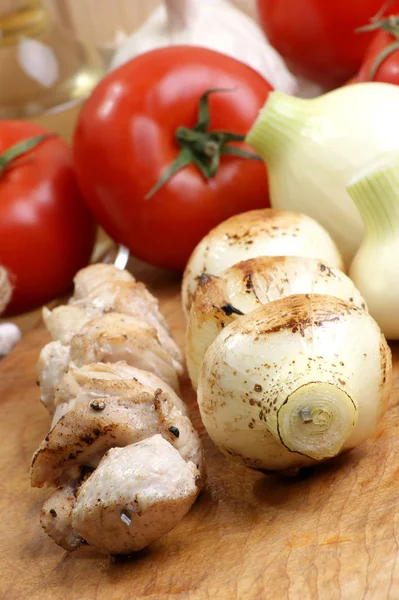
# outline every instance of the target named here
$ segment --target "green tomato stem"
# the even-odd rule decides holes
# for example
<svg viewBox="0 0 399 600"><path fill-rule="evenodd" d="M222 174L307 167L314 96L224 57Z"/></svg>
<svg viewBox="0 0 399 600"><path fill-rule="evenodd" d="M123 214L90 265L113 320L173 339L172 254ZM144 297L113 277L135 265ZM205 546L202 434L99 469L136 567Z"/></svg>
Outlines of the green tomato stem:
<svg viewBox="0 0 399 600"><path fill-rule="evenodd" d="M368 80L373 81L377 71L384 61L394 52L399 49L399 20L398 16L392 15L387 18L376 20L375 17L370 24L357 28L356 33L368 32L380 30L384 30L393 36L394 41L387 46L378 54L373 63L368 74ZM384 11L388 6L384 7Z"/></svg>
<svg viewBox="0 0 399 600"><path fill-rule="evenodd" d="M209 101L209 95L218 92L231 92L235 90L221 89L210 89L200 97L197 124L191 129L182 126L177 128L175 135L178 144L181 150L174 162L168 167L156 184L146 195L145 199L149 199L176 173L188 165L193 164L197 167L205 179L214 178L219 168L221 156L225 155L236 156L243 159L260 160L259 156L236 146L228 145L232 142L245 142L245 135L238 134L226 131L209 131L210 122Z"/></svg>
<svg viewBox="0 0 399 600"><path fill-rule="evenodd" d="M14 163L16 159L22 156L32 149L38 146L41 142L50 137L54 134L45 134L43 135L35 136L19 142L8 149L0 156L0 179L5 171Z"/></svg>

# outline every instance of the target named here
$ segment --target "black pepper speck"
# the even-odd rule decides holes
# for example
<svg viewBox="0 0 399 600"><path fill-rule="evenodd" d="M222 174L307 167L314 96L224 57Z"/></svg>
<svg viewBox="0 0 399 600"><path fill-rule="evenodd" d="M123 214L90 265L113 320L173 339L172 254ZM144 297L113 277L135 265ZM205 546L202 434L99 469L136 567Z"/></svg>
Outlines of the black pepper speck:
<svg viewBox="0 0 399 600"><path fill-rule="evenodd" d="M170 426L172 427L169 427L169 431L177 438L179 438L180 433L178 428L174 426Z"/></svg>

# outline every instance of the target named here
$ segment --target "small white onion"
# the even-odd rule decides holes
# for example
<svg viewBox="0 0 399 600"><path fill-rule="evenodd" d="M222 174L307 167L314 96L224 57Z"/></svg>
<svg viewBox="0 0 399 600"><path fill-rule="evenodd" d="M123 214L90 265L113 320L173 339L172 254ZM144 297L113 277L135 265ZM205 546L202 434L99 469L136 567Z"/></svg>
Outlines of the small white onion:
<svg viewBox="0 0 399 600"><path fill-rule="evenodd" d="M217 336L230 322L240 319L240 315L249 313L264 304L295 294L326 294L340 298L352 305L363 309L367 308L364 300L350 279L339 269L327 267L321 260L299 257L259 257L240 262L226 270L218 276L204 274L200 279L190 312L186 340L186 353L188 370L194 389L198 384L198 372L204 355L207 349Z"/></svg>
<svg viewBox="0 0 399 600"><path fill-rule="evenodd" d="M353 448L375 433L380 418L386 407L390 390L392 367L390 350L377 324L367 312L334 297L319 295L294 295L268 304L228 325L208 348L201 366L198 391L198 401L203 422L210 436L222 452L250 467L262 470L282 470L307 466Z"/></svg>
<svg viewBox="0 0 399 600"><path fill-rule="evenodd" d="M268 209L250 211L231 217L210 231L195 248L189 260L183 277L182 292L183 307L187 317L201 274L218 275L227 268L240 261L259 256L297 256L321 259L330 267L343 268L342 258L330 235L313 219L300 213Z"/></svg>

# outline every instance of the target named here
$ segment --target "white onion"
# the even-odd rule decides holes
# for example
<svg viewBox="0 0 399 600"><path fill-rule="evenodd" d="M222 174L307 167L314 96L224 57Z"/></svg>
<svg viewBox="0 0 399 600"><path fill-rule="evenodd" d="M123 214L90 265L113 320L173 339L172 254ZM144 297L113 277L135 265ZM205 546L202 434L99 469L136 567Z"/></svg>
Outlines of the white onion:
<svg viewBox="0 0 399 600"><path fill-rule="evenodd" d="M314 99L302 99L289 96L281 92L272 92L253 127L247 137L247 141L265 160L268 170L272 206L279 209L300 211L314 218L329 231L337 243L347 263L352 259L363 238L363 225L359 213L346 191L346 184L364 163L381 153L399 149L399 88L395 85L374 82L351 85L333 91Z"/></svg>
<svg viewBox="0 0 399 600"><path fill-rule="evenodd" d="M399 179L399 153L395 152L378 158L359 172L348 185L348 190L364 221L366 234L350 268L350 275L368 302L371 314L377 322L388 339L399 339Z"/></svg>
<svg viewBox="0 0 399 600"><path fill-rule="evenodd" d="M204 273L212 275L218 275L227 268L240 261L260 256L297 256L320 259L330 267L343 268L342 259L336 246L327 232L314 220L302 214L293 212L265 209L251 211L231 217L210 231L195 248L189 260L184 274L182 286L182 298L184 311L187 317L200 276Z"/></svg>
<svg viewBox="0 0 399 600"><path fill-rule="evenodd" d="M204 354L209 346L223 329L231 322L267 303L295 294L327 294L340 298L357 307L367 309L364 300L350 279L338 269L329 267L317 259L294 257L258 257L235 264L218 276L204 275L200 280L190 311L186 342L186 353L188 370L194 389L198 386L198 373Z"/></svg>
<svg viewBox="0 0 399 600"><path fill-rule="evenodd" d="M201 366L198 391L198 401L203 422L214 443L227 455L253 468L265 470L276 470L303 467L334 456L359 444L374 433L388 400L392 374L391 353L377 324L367 312L334 297L319 295L294 295L263 306L227 326L209 347Z"/></svg>

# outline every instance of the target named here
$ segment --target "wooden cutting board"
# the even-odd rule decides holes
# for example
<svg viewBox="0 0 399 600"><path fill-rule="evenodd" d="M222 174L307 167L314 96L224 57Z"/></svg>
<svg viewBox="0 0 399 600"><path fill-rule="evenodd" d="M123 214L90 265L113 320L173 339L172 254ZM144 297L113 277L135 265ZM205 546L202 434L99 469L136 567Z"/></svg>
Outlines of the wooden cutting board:
<svg viewBox="0 0 399 600"><path fill-rule="evenodd" d="M397 506L399 491L399 447L398 390L394 388L380 435L354 451L295 479L263 475L232 463L218 452L201 426L194 396L186 377L182 383L183 395L193 410L193 420L203 437L208 467L208 485L188 515L172 532L132 558L108 558L87 547L69 554L54 544L41 530L38 519L42 503L49 491L30 488L28 473L31 456L49 428L49 418L40 404L34 369L40 347L49 339L42 325L26 335L14 352L0 363L0 600L128 600L145 599L214 600L259 599L322 600L399 599L399 512ZM178 341L184 343L184 322L180 306L178 278L132 264L132 273L146 282L156 295ZM399 347L394 347L396 385L399 372Z"/></svg>

